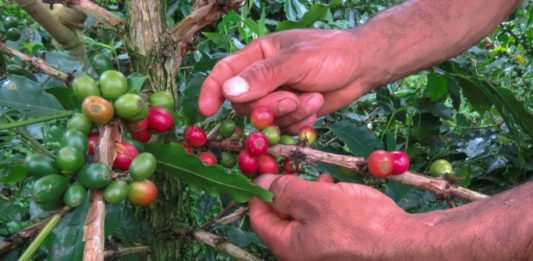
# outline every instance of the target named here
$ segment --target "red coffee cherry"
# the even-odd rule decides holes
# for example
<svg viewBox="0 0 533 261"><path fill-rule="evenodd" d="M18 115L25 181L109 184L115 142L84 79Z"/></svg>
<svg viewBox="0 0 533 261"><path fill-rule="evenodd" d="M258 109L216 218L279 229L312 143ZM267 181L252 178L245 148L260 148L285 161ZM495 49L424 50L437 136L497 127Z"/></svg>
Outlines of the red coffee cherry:
<svg viewBox="0 0 533 261"><path fill-rule="evenodd" d="M88 152L86 152L90 155L94 155L96 146L98 141L99 135L99 133L95 133L88 135L87 140L88 138Z"/></svg>
<svg viewBox="0 0 533 261"><path fill-rule="evenodd" d="M368 167L369 172L374 176L380 178L385 178L391 175L393 167L393 159L392 155L388 152L383 150L376 150L369 155L367 159Z"/></svg>
<svg viewBox="0 0 533 261"><path fill-rule="evenodd" d="M259 164L258 158L249 153L247 150L242 150L244 151L241 151L238 157L238 165L242 172L247 175L252 175L258 170Z"/></svg>
<svg viewBox="0 0 533 261"><path fill-rule="evenodd" d="M135 147L131 144L124 141L120 142L116 146L117 155L113 163L113 167L117 169L125 171L128 170L132 161L139 153Z"/></svg>
<svg viewBox="0 0 533 261"><path fill-rule="evenodd" d="M252 125L258 129L262 129L267 127L273 124L274 120L274 115L272 111L266 107L264 106L256 106L252 111L250 115Z"/></svg>
<svg viewBox="0 0 533 261"><path fill-rule="evenodd" d="M180 141L179 144L181 144L186 152L188 153L192 153L192 148L193 150L192 146L185 141Z"/></svg>
<svg viewBox="0 0 533 261"><path fill-rule="evenodd" d="M203 151L205 152L200 152L199 151L198 156L203 163L207 165L213 165L217 164L217 159L214 153L213 153L209 151Z"/></svg>
<svg viewBox="0 0 533 261"><path fill-rule="evenodd" d="M149 141L151 139L152 135L148 130L143 130L145 131L136 132L132 132L130 133L133 139L137 140L143 143L145 143Z"/></svg>
<svg viewBox="0 0 533 261"><path fill-rule="evenodd" d="M165 132L169 130L172 126L174 122L173 123L173 118L172 116L166 109L157 107L150 107L148 115L148 122L150 129L155 131L158 132Z"/></svg>
<svg viewBox="0 0 533 261"><path fill-rule="evenodd" d="M197 126L192 125L190 126L189 126L185 129L184 134L185 141L194 147L199 147L203 146L206 142L207 140L207 136L204 130L204 129L201 128Z"/></svg>
<svg viewBox="0 0 533 261"><path fill-rule="evenodd" d="M245 147L247 151L251 154L255 156L259 156L264 154L267 152L268 146L268 141L266 137L262 132L256 131L254 132L253 132L246 138L245 143Z"/></svg>
<svg viewBox="0 0 533 261"><path fill-rule="evenodd" d="M283 172L287 174L295 174L300 171L300 166L294 162L289 159L290 158L285 158L283 162Z"/></svg>
<svg viewBox="0 0 533 261"><path fill-rule="evenodd" d="M259 161L258 172L260 174L268 174L266 173L273 174L278 174L279 172L279 165L275 157L271 155L267 154L266 154L259 156L258 161Z"/></svg>
<svg viewBox="0 0 533 261"><path fill-rule="evenodd" d="M393 163L392 174L395 175L401 174L405 172L409 169L410 161L408 154L404 151L393 151L389 153L392 155L393 159Z"/></svg>
<svg viewBox="0 0 533 261"><path fill-rule="evenodd" d="M127 129L131 132L138 132L142 131L147 130L149 126L149 122L148 117L146 117L142 120L138 121L125 121L125 125Z"/></svg>

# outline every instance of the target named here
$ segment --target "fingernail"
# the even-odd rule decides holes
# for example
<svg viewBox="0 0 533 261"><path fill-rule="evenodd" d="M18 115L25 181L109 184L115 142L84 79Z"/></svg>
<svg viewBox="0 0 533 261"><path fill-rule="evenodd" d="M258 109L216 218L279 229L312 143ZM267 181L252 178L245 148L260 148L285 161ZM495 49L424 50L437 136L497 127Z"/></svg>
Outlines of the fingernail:
<svg viewBox="0 0 533 261"><path fill-rule="evenodd" d="M249 86L245 79L239 76L236 76L226 81L223 87L224 92L228 95L231 96L239 96L249 91Z"/></svg>
<svg viewBox="0 0 533 261"><path fill-rule="evenodd" d="M278 102L278 110L280 114L285 114L296 110L297 109L297 105L295 101L294 100L289 98L285 98Z"/></svg>
<svg viewBox="0 0 533 261"><path fill-rule="evenodd" d="M319 110L322 107L323 103L323 99L320 97L316 96L314 97L313 97L306 103L307 109L310 112L315 112Z"/></svg>

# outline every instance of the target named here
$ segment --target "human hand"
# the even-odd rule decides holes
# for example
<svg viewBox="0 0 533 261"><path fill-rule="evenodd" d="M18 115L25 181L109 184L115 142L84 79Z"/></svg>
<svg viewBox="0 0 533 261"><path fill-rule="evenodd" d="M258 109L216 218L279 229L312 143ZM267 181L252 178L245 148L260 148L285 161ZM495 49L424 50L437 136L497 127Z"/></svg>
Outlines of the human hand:
<svg viewBox="0 0 533 261"><path fill-rule="evenodd" d="M242 114L249 114L254 106L263 105L271 109L276 117L275 124L287 132L296 133L304 126L313 124L317 116L329 113L349 104L370 89L364 85L368 82L361 77L367 69L361 67L359 62L364 49L357 46L357 40L351 32L347 31L309 29L305 30L293 30L276 33L257 39L241 50L219 61L204 82L199 96L199 109L206 116L216 114L225 98L230 100L235 110Z"/></svg>
<svg viewBox="0 0 533 261"><path fill-rule="evenodd" d="M256 198L249 203L251 226L254 231L269 247L279 260L345 260L401 258L401 244L395 244L403 239L401 235L415 231L405 231L408 215L387 196L375 189L361 185L344 183L333 184L331 179L321 175L318 182L310 182L302 180L295 176L283 175L261 175L255 182L263 187L270 190L274 195L274 200L270 205Z"/></svg>

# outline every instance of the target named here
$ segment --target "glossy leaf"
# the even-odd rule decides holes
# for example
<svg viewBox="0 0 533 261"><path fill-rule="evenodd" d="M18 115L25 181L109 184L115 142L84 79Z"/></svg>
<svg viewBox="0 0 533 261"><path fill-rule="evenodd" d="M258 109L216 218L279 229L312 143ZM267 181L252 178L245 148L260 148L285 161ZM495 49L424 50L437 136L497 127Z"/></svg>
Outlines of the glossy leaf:
<svg viewBox="0 0 533 261"><path fill-rule="evenodd" d="M0 166L0 182L8 183L9 182L15 182L22 181L27 175L27 171L25 167L20 165L8 164L10 165L3 164L1 165Z"/></svg>
<svg viewBox="0 0 533 261"><path fill-rule="evenodd" d="M446 78L442 75L436 73L436 72L433 71L428 74L428 80L425 92L425 94L431 101L435 102L439 100L445 96L447 94L448 90L448 86Z"/></svg>
<svg viewBox="0 0 533 261"><path fill-rule="evenodd" d="M185 115L191 123L195 123L203 120L205 118L201 114L199 110L197 105L199 96L200 88L202 84L205 79L205 77L199 74L195 74L190 80L187 84L183 97L183 111Z"/></svg>
<svg viewBox="0 0 533 261"><path fill-rule="evenodd" d="M173 178L182 180L193 186L206 191L210 194L216 195L219 194L226 194L230 196L237 202L245 202L256 196L266 201L271 201L273 197L271 193L252 183L249 178L241 174L228 174L221 166L217 165L209 166L205 165L194 155L186 153L181 145L175 143L171 144L165 144L154 142L146 145L146 149L154 155L158 161L158 168L166 171L167 175Z"/></svg>
<svg viewBox="0 0 533 261"><path fill-rule="evenodd" d="M66 260L81 260L83 256L84 248L83 234L84 228L84 223L89 207L89 201L87 198L86 202L81 205L69 214L65 215L61 221L53 231L50 237L53 239L50 248L49 260L55 260L59 261Z"/></svg>
<svg viewBox="0 0 533 261"><path fill-rule="evenodd" d="M307 28L312 26L314 22L319 21L324 19L329 9L327 6L320 4L316 4L311 6L310 10L298 21L284 21L280 22L276 28L276 31L280 31L299 28Z"/></svg>
<svg viewBox="0 0 533 261"><path fill-rule="evenodd" d="M142 74L137 72L133 72L127 76L128 89L128 93L138 93L141 91L144 84L148 78L148 77Z"/></svg>
<svg viewBox="0 0 533 261"><path fill-rule="evenodd" d="M5 106L9 108L15 109L29 116L36 116L57 113L65 110L54 96L46 92L40 87L38 83L27 78L13 75L8 77L0 83L0 106Z"/></svg>
<svg viewBox="0 0 533 261"><path fill-rule="evenodd" d="M356 156L364 157L368 156L371 152L375 150L384 147L382 143L376 136L374 132L370 131L367 127L362 125L358 125L350 121L344 121L337 122L329 126L329 129L335 133L339 139L345 143L349 148L351 153Z"/></svg>

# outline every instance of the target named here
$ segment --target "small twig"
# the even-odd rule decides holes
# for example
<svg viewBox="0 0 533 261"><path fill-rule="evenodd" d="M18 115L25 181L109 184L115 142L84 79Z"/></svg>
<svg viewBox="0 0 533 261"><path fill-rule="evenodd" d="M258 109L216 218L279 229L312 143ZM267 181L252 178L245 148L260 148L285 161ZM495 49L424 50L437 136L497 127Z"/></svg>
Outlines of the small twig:
<svg viewBox="0 0 533 261"><path fill-rule="evenodd" d="M205 229L207 229L213 224L220 218L230 209L234 206L235 206L235 202L233 201L231 201L228 205L221 210L217 215L209 219L202 227Z"/></svg>
<svg viewBox="0 0 533 261"><path fill-rule="evenodd" d="M240 219L241 218L247 213L248 209L248 207L240 207L232 213L223 217L220 218L215 221L217 223L225 225L233 222Z"/></svg>
<svg viewBox="0 0 533 261"><path fill-rule="evenodd" d="M123 27L121 26L126 24L126 21L94 3L88 0L62 0L61 2L65 5L71 8L84 13L88 16L94 17L98 21L104 23L110 29L118 33L120 33Z"/></svg>
<svg viewBox="0 0 533 261"><path fill-rule="evenodd" d="M222 237L203 230L196 230L188 228L175 228L173 231L179 234L189 234L196 240L204 243L216 249L216 250L224 252L238 260L253 261L257 261L261 260L261 259L231 243L230 243Z"/></svg>
<svg viewBox="0 0 533 261"><path fill-rule="evenodd" d="M9 47L4 43L0 40L0 51L9 55L17 57L23 61L28 62L35 68L39 71L54 77L67 83L74 77L57 69L49 65L47 62L40 58L32 56L27 55L15 49Z"/></svg>
<svg viewBox="0 0 533 261"><path fill-rule="evenodd" d="M112 250L106 250L103 255L107 258L115 257L119 257L136 254L140 254L147 253L151 252L151 248L148 246L137 246L133 247L119 247L118 249Z"/></svg>
<svg viewBox="0 0 533 261"><path fill-rule="evenodd" d="M32 225L28 227L5 239L0 244L0 257L2 257L10 251L14 247L28 241L28 240L36 235L52 218L58 214L62 217L67 213L64 209L58 211L53 213L49 216L38 221L37 221Z"/></svg>
<svg viewBox="0 0 533 261"><path fill-rule="evenodd" d="M453 184L442 178L436 178L425 176L415 172L410 171L399 175L395 175L388 177L388 179L416 187L428 190L438 194L446 193L466 200L473 201L487 198L488 196ZM276 145L268 149L268 153L272 155L289 157L295 154L304 155L306 160L322 162L344 167L361 172L366 172L366 161L364 158L328 153L316 150L310 148L291 145ZM218 147L231 151L241 151L243 147L240 142L232 140L226 140L222 141L210 141L209 146Z"/></svg>
<svg viewBox="0 0 533 261"><path fill-rule="evenodd" d="M215 139L221 126L221 123L218 123L207 135L207 140L211 140Z"/></svg>

